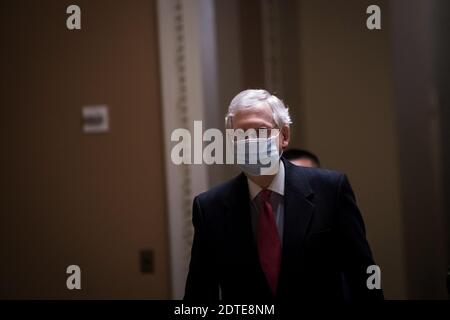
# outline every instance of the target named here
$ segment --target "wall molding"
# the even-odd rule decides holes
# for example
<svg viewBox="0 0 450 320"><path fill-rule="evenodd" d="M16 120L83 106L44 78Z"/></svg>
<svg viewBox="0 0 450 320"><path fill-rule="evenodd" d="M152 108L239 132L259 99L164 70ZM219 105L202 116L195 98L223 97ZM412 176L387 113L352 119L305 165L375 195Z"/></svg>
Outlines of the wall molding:
<svg viewBox="0 0 450 320"><path fill-rule="evenodd" d="M206 92L214 79L206 83L209 68L205 63L215 64L215 59L204 59L208 49L205 45L204 34L208 31L207 36L214 36L210 30L204 30L205 26L214 25L214 18L211 14L213 7L212 1L200 0L158 0L158 15L162 108L164 132L165 166L167 206L171 264L171 290L173 299L183 299L184 290L190 255L193 234L192 221L192 201L195 195L208 189L208 169L206 165L174 165L171 160L171 150L175 142L171 143L171 132L177 128L185 128L193 132L193 124L195 120L206 120L207 113L205 106L210 104Z"/></svg>

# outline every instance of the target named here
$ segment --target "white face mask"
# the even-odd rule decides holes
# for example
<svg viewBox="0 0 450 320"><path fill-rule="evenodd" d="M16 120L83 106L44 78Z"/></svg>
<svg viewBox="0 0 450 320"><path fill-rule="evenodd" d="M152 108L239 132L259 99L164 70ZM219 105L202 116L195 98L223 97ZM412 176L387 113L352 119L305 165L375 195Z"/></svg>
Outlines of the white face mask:
<svg viewBox="0 0 450 320"><path fill-rule="evenodd" d="M269 175L273 175L278 172L280 155L278 149L277 138L278 140L279 132L276 136L265 138L257 138L234 141L234 159L239 168L245 173L252 176Z"/></svg>

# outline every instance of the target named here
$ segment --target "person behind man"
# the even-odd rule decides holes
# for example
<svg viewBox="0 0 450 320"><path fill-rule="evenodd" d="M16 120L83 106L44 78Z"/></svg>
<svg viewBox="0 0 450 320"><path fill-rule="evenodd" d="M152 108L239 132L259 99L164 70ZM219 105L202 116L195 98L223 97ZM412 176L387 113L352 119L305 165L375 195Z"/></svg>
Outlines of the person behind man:
<svg viewBox="0 0 450 320"><path fill-rule="evenodd" d="M283 152L283 157L288 160L292 163L298 166L320 168L320 162L318 157L313 153L307 150L301 149L295 149L291 148Z"/></svg>
<svg viewBox="0 0 450 320"><path fill-rule="evenodd" d="M192 221L195 228L184 298L191 301L215 301L219 299L219 290L223 300L235 300L255 301L326 299L340 300L355 299L383 299L382 290L367 288L367 268L375 263L365 235L365 227L351 187L346 175L335 171L295 166L279 155L289 145L291 120L288 110L280 99L266 91L249 89L241 92L231 100L225 122L228 129L256 130L269 134L232 140L236 153L237 163L242 172L236 177L194 197ZM258 152L258 162L248 161L253 154L250 150L256 143L264 145L264 152ZM267 158L277 165L274 172L267 173ZM348 290L342 288L343 276L348 286Z"/></svg>

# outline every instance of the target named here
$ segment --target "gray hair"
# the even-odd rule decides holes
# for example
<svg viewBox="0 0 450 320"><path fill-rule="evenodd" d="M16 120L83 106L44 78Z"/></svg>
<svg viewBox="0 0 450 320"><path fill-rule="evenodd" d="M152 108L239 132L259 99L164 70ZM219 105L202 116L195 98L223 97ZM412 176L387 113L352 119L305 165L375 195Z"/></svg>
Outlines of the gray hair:
<svg viewBox="0 0 450 320"><path fill-rule="evenodd" d="M225 118L225 128L232 128L232 118L239 110L252 107L266 103L271 108L274 121L278 127L278 128L282 128L284 125L288 125L292 123L289 113L288 108L284 105L283 101L278 98L274 95L271 95L268 91L261 89L249 89L241 92L234 97L229 105L228 112Z"/></svg>

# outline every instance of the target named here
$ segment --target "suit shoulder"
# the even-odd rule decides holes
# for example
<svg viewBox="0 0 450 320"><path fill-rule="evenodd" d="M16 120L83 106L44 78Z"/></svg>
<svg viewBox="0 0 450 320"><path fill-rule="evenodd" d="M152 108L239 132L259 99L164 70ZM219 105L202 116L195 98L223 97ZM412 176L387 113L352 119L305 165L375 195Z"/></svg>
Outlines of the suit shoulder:
<svg viewBox="0 0 450 320"><path fill-rule="evenodd" d="M310 184L318 186L323 186L327 185L330 186L337 187L345 176L345 174L341 172L334 170L327 169L321 168L311 168L303 167L301 169L304 176L306 176Z"/></svg>
<svg viewBox="0 0 450 320"><path fill-rule="evenodd" d="M338 180L343 176L344 176L344 173L334 170L322 168L308 168L311 175L311 176L316 177L320 179L333 181Z"/></svg>
<svg viewBox="0 0 450 320"><path fill-rule="evenodd" d="M196 198L202 203L216 203L220 200L227 197L233 190L237 182L237 180L241 178L240 176L237 176L224 182L218 184L212 187L208 190L197 195Z"/></svg>

